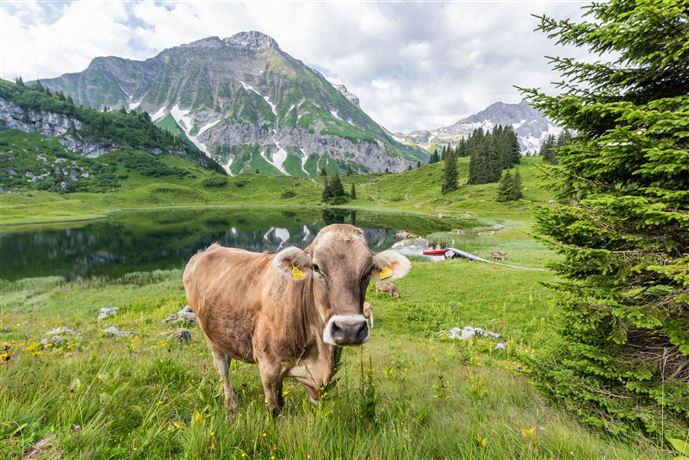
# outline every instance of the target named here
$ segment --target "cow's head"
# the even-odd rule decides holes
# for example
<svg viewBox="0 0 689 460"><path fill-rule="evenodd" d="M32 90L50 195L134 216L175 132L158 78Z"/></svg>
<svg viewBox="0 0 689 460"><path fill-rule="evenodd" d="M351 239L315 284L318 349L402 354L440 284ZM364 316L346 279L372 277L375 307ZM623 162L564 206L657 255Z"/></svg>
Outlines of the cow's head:
<svg viewBox="0 0 689 460"><path fill-rule="evenodd" d="M368 248L362 231L354 226L343 224L335 224L323 228L311 244L303 251L294 247L284 249L275 256L273 264L284 276L302 278L313 286L314 301L324 324L323 339L326 343L339 346L350 345L360 345L369 339L370 331L363 313L365 295L371 276L376 279L383 278L390 281L404 277L412 266L407 258L393 251L385 251L374 255Z"/></svg>

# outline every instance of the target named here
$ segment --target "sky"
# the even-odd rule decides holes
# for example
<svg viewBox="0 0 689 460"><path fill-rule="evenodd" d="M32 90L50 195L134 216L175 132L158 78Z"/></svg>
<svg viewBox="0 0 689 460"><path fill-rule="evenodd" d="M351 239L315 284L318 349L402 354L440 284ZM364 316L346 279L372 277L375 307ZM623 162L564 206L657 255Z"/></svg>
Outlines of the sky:
<svg viewBox="0 0 689 460"><path fill-rule="evenodd" d="M531 14L545 14L558 18L579 18L585 2L574 1L430 2L238 2L220 1L198 2L139 1L131 2L103 1L23 1L1 0L0 5L0 77L12 80L20 75L25 80L52 77L85 69L94 57L110 55L133 59L146 59L167 48L210 36L227 37L242 31L257 30L272 36L284 51L320 71L331 81L344 84L360 98L362 108L375 120L390 130L403 132L446 126L497 101L516 103L522 98L513 86L540 87L550 91L558 76L551 71L545 56L585 57L584 50L561 48L540 32L533 32L538 22Z"/></svg>

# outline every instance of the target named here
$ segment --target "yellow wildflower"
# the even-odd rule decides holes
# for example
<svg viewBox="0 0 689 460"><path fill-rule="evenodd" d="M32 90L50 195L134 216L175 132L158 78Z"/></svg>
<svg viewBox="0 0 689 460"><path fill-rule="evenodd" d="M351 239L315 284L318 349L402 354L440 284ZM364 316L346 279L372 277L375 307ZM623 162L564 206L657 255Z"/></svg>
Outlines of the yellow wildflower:
<svg viewBox="0 0 689 460"><path fill-rule="evenodd" d="M520 428L520 434L524 437L533 437L535 436L537 432L537 427L533 426L529 428Z"/></svg>

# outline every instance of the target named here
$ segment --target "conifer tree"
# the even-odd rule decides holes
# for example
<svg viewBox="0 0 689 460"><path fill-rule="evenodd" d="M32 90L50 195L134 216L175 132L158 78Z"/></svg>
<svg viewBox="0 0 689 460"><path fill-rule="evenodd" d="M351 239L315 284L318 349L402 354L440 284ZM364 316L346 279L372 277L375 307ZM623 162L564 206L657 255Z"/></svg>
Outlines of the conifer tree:
<svg viewBox="0 0 689 460"><path fill-rule="evenodd" d="M323 176L324 178L324 185L322 195L322 202L327 203L328 203L332 200L333 196L332 182L331 181L327 176Z"/></svg>
<svg viewBox="0 0 689 460"><path fill-rule="evenodd" d="M448 148L444 160L444 168L441 187L441 192L444 194L456 190L458 187L458 179L457 162L452 149Z"/></svg>
<svg viewBox="0 0 689 460"><path fill-rule="evenodd" d="M497 152L495 140L493 135L489 134L476 139L476 143L474 152L470 158L468 184L480 184L498 182L500 178L503 167L503 163Z"/></svg>
<svg viewBox="0 0 689 460"><path fill-rule="evenodd" d="M502 202L510 201L514 200L513 195L514 181L509 169L504 172L499 183L498 188L497 201Z"/></svg>
<svg viewBox="0 0 689 460"><path fill-rule="evenodd" d="M567 58L551 58L552 66L563 75L562 92L552 97L534 89L525 91L534 106L561 126L577 134L558 153L559 204L539 210L537 230L563 258L555 267L563 280L553 287L558 293L560 341L533 362L533 369L544 389L562 405L603 430L634 435L638 427L662 442L663 435L686 439L689 416L689 228L689 171L687 134L689 129L689 9L685 0L645 1L614 0L588 5L582 20L559 20L541 16L539 29L560 44L586 48L592 54L604 54L604 58L582 62Z"/></svg>
<svg viewBox="0 0 689 460"><path fill-rule="evenodd" d="M459 157L464 157L468 156L467 145L467 140L464 138L460 139L460 140L456 150L458 158Z"/></svg>
<svg viewBox="0 0 689 460"><path fill-rule="evenodd" d="M518 137L513 128L509 126L506 132L507 142L508 154L510 166L516 165L521 162L521 149Z"/></svg>
<svg viewBox="0 0 689 460"><path fill-rule="evenodd" d="M350 193L350 198L352 199L356 199L356 192L355 185L356 184L352 183Z"/></svg>
<svg viewBox="0 0 689 460"><path fill-rule="evenodd" d="M554 135L550 134L546 138L540 147L539 154L544 162L555 164L557 161L555 151L556 143L556 139Z"/></svg>
<svg viewBox="0 0 689 460"><path fill-rule="evenodd" d="M340 179L339 175L336 174L333 179L331 184L332 188L332 193L334 197L341 197L345 196L345 193L343 185Z"/></svg>

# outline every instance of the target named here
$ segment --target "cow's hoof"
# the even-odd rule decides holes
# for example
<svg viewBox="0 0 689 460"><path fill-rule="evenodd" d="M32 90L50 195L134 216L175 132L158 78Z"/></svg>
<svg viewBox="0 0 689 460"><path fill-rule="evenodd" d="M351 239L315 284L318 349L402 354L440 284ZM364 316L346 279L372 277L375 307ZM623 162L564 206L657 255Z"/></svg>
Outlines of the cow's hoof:
<svg viewBox="0 0 689 460"><path fill-rule="evenodd" d="M237 409L238 405L234 398L233 399L229 399L225 401L225 405L228 412L233 412Z"/></svg>

